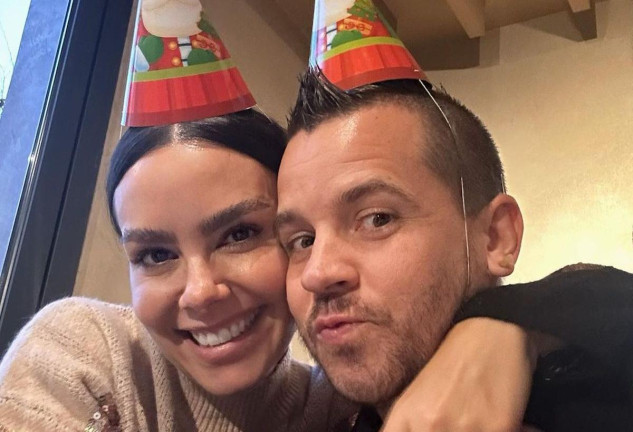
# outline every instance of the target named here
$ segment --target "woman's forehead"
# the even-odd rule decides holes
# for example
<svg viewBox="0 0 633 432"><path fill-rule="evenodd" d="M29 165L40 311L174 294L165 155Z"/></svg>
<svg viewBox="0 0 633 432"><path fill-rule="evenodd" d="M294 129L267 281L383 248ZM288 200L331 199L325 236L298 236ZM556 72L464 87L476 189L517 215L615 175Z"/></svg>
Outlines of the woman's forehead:
<svg viewBox="0 0 633 432"><path fill-rule="evenodd" d="M119 223L124 223L123 219L136 218L142 215L154 214L158 216L163 213L170 211L174 213L218 211L244 201L263 199L276 205L276 180L273 174L256 161L235 151L217 146L186 146L179 145L162 147L146 155L130 168L121 181L114 194L115 209Z"/></svg>

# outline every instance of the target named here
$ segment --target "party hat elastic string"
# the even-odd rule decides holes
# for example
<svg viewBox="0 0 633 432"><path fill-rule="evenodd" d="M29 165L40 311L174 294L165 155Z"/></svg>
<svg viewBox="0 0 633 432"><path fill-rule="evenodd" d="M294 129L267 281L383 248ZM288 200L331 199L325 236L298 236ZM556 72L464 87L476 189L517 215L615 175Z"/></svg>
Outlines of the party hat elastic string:
<svg viewBox="0 0 633 432"><path fill-rule="evenodd" d="M467 276L465 289L469 288L471 280L471 274L469 237L466 206L465 196L464 179L460 169L460 192L461 196L462 212L464 224L465 249L466 261ZM440 113L449 129L458 159L461 163L460 151L457 142L457 136L447 116L441 107L428 88L424 81L420 80L419 82L426 92L429 97Z"/></svg>

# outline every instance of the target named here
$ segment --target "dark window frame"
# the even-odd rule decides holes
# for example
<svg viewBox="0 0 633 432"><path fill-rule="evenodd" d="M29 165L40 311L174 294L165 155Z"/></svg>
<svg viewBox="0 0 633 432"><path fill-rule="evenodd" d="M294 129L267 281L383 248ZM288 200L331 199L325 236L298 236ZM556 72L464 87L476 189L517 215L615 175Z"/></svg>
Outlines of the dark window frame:
<svg viewBox="0 0 633 432"><path fill-rule="evenodd" d="M0 296L4 292L2 309L0 313L0 353L3 353L17 332L35 312L50 302L72 294L95 187L132 8L133 0L32 0L22 41L32 32L42 31L32 20L46 5L65 3L67 7L66 19L49 87L38 91L47 93L42 113L29 112L29 104L17 102L13 107L9 103L13 94L28 94L27 80L10 87L3 120L7 128L19 130L18 122L28 119L39 122L36 134L33 128L23 131L27 138L19 145L31 145L28 168L0 280ZM37 52L35 43L21 46L16 65L15 75L28 71L28 59ZM21 182L19 177L10 181Z"/></svg>

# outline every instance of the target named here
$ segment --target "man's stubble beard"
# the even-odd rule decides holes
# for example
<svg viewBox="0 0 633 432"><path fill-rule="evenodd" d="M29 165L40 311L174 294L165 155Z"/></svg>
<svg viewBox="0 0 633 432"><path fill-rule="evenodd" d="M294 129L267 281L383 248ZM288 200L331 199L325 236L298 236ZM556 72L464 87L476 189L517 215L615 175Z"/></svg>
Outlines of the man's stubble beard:
<svg viewBox="0 0 633 432"><path fill-rule="evenodd" d="M380 408L389 406L417 375L435 351L451 325L453 317L462 300L464 289L463 277L445 273L437 285L420 290L417 297L406 303L408 307L404 309L405 319L396 320L383 308L365 305L352 293L343 296L316 300L308 320L308 326L322 310L340 313L350 311L371 321L366 326L378 326L387 331L381 331L382 339L370 340L371 333L341 347L328 348L316 345L316 335L310 334L304 326L299 326L299 332L312 356L321 364L333 385L341 394L354 401Z"/></svg>

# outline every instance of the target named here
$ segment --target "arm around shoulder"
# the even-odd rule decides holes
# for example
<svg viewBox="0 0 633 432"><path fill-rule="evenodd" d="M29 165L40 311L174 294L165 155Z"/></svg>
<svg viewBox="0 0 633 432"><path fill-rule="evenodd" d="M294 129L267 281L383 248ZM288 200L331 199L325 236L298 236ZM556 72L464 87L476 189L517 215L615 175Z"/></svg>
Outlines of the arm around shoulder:
<svg viewBox="0 0 633 432"><path fill-rule="evenodd" d="M537 282L501 286L482 291L467 302L455 318L457 322L473 317L487 317L514 323L526 329L536 331L556 337L568 344L577 346L608 364L619 364L629 356L633 339L633 274L610 267L582 264L576 264L562 269Z"/></svg>

